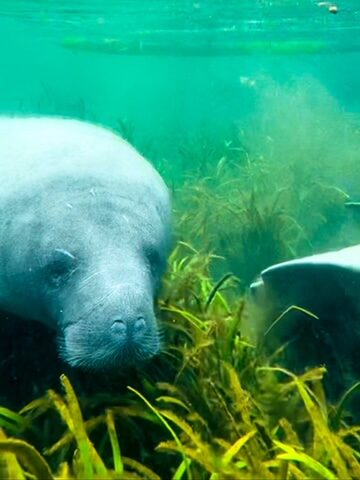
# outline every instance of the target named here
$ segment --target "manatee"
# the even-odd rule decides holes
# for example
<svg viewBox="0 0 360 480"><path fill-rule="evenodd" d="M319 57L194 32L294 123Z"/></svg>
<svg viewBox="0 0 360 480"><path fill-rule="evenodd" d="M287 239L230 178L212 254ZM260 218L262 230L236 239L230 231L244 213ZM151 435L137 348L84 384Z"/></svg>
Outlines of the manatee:
<svg viewBox="0 0 360 480"><path fill-rule="evenodd" d="M93 370L114 369L129 365L138 365L154 356L160 349L160 335L155 313L155 306L170 247L171 203L168 190L163 180L151 164L123 139L108 129L78 120L47 117L0 117L0 309L26 319L40 321L56 331L59 354L70 366Z"/></svg>
<svg viewBox="0 0 360 480"><path fill-rule="evenodd" d="M280 263L269 267L262 271L259 279L250 286L251 292L253 297L269 294L276 298L277 302L286 308L291 305L298 304L321 315L321 311L329 305L338 304L343 301L348 305L360 306L359 290L360 286L360 244L342 249L313 255Z"/></svg>
<svg viewBox="0 0 360 480"><path fill-rule="evenodd" d="M245 332L272 353L279 347L288 343L283 361L287 367L296 370L301 370L305 367L324 365L328 368L329 373L325 380L330 398L335 398L360 377L360 367L358 352L360 339L360 244L338 250L326 252L273 265L262 271L260 276L250 287L250 314L246 320ZM282 316L283 311L294 305L307 311L293 310Z"/></svg>

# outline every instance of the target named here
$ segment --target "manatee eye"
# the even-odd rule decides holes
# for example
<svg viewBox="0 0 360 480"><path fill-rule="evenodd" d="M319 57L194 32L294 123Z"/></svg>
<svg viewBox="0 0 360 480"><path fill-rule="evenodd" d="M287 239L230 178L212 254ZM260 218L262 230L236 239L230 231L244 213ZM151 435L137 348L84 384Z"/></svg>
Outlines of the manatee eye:
<svg viewBox="0 0 360 480"><path fill-rule="evenodd" d="M48 281L51 285L55 287L59 287L75 270L77 265L77 261L76 257L66 250L62 249L55 249L46 267L48 279Z"/></svg>
<svg viewBox="0 0 360 480"><path fill-rule="evenodd" d="M157 276L161 273L162 267L162 259L158 251L153 245L150 245L145 248L145 253L148 264L150 269L153 276Z"/></svg>

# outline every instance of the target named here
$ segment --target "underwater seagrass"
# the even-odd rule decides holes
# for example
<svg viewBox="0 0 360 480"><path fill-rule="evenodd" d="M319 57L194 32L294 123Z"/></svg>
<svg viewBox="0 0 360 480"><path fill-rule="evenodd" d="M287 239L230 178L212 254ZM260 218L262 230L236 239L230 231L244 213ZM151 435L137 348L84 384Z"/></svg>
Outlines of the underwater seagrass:
<svg viewBox="0 0 360 480"><path fill-rule="evenodd" d="M176 190L176 237L181 240L171 255L160 302L165 350L148 368L126 378L131 390L124 392L124 385L116 383L111 393L103 391L95 376L91 376L92 394L76 385L81 411L80 415L66 378L62 377L65 396L50 390L44 397L36 398L19 413L0 409L0 424L6 431L7 438L2 437L2 476L7 479L22 470L44 479L25 453L27 447L14 441L25 440L42 452L52 476L58 478L110 477L157 480L161 478L204 480L223 478L228 480L328 478L360 478L358 426L348 423L348 403L353 391L346 392L338 405L328 400L322 387L324 377L328 377L323 367L293 373L273 364L278 360L258 351L244 334L245 309L241 295L254 267L253 262L251 241L246 241L247 248L242 248L242 239L252 236L242 236L241 224L246 220L245 231L252 231L258 216L263 216L259 251L272 253L266 246L273 240L274 247L286 245L286 251L279 248L278 261L296 256L298 251L311 251L311 246L325 229L325 221L333 222L333 210L342 211L344 196L332 186L314 182L297 183L289 171L282 168L282 177L265 158L249 157L246 161L233 152L216 165L208 166L208 174L201 184L196 176ZM230 269L237 254L242 256L237 280ZM257 268L278 260L264 254ZM311 216L305 219L301 207L312 205ZM219 243L219 237L237 240ZM197 196L196 183L205 194ZM265 234L269 224L273 236ZM253 194L254 179L258 187ZM285 191L282 182L290 184ZM75 387L73 371L70 378ZM333 223L335 233L339 225Z"/></svg>
<svg viewBox="0 0 360 480"><path fill-rule="evenodd" d="M139 379L128 379L128 391L113 395L98 392L92 396L76 395L69 378L61 375L62 394L52 390L24 407L19 413L6 409L0 411L0 472L3 480L30 478L56 480L81 479L188 480L206 480L219 478L227 480L300 480L318 478L333 480L340 478L358 479L360 475L358 427L347 425L344 416L346 397L336 407L328 404L322 388L323 368L315 368L297 376L282 368L269 366L266 361L255 354L255 349L241 334L243 303L242 299L229 300L229 289L237 291L230 279L215 283L208 274L211 260L206 252L197 252L189 245L179 244L170 258L169 271L165 279L162 307L170 347L161 359L162 380L157 382L151 372L143 372Z"/></svg>

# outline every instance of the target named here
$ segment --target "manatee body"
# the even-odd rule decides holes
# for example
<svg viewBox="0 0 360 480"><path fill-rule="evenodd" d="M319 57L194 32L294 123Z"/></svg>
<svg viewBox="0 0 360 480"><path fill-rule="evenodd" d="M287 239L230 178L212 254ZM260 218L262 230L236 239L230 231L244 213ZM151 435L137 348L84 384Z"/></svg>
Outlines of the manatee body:
<svg viewBox="0 0 360 480"><path fill-rule="evenodd" d="M19 118L0 117L0 309L26 318L40 321L57 330L59 349L62 358L72 366L93 369L112 369L129 364L137 364L152 357L159 349L159 333L154 311L154 304L169 251L171 214L169 193L161 177L150 164L124 140L107 129L84 122L69 119L41 117Z"/></svg>
<svg viewBox="0 0 360 480"><path fill-rule="evenodd" d="M330 305L337 305L345 301L347 305L360 306L360 244L342 249L309 256L280 263L269 267L262 271L259 279L250 286L252 296L257 301L262 299L264 295L272 296L279 306L286 308L292 305L298 305L311 310L316 314L320 315L322 311Z"/></svg>
<svg viewBox="0 0 360 480"><path fill-rule="evenodd" d="M284 361L288 367L295 370L325 364L329 372L326 380L330 396L336 397L360 377L359 349L360 337L360 244L343 249L322 253L273 265L261 272L259 279L250 286L250 301L254 307L247 319L246 332L272 352L281 346L287 344ZM305 309L313 315L297 310L288 311L286 315L280 315L293 305Z"/></svg>

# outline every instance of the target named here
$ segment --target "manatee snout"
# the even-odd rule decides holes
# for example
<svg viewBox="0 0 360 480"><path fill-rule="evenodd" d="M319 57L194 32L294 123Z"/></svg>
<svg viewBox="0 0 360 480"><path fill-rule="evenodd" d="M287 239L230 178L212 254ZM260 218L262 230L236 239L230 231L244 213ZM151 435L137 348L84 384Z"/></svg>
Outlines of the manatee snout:
<svg viewBox="0 0 360 480"><path fill-rule="evenodd" d="M65 325L60 342L61 355L70 366L97 370L136 365L151 358L158 353L160 346L160 335L154 311L154 300L146 284L120 284L114 285L105 293L96 293L91 288L86 292L82 291L78 298L69 299L72 303L71 308L63 310L64 314L63 321ZM77 311L81 312L80 316L75 316ZM81 302L82 308L78 308Z"/></svg>
<svg viewBox="0 0 360 480"><path fill-rule="evenodd" d="M121 301L117 302L115 306L115 313L108 315L111 338L110 344L116 352L119 348L122 363L129 364L149 359L157 353L160 347L159 332L157 321L155 316L152 297L147 293L143 285L129 285L127 288L123 286L118 290L121 295Z"/></svg>

